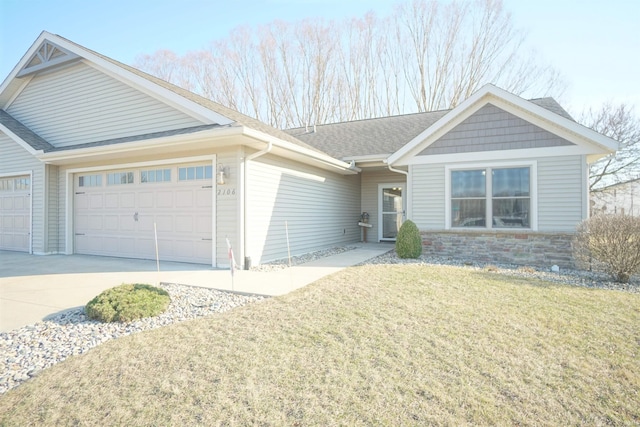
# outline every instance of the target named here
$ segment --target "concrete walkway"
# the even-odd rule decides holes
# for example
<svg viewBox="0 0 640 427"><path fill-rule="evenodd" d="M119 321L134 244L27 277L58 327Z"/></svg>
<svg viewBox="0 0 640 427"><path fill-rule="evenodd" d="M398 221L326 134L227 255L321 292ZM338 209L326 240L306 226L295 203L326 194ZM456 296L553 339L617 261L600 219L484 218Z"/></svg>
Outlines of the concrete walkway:
<svg viewBox="0 0 640 427"><path fill-rule="evenodd" d="M273 296L282 295L304 286L344 268L358 264L393 249L393 244L356 244L356 249L296 266L271 272L236 271L233 280L228 270L215 270L203 265L169 262L161 262L158 273L155 261L76 255L61 255L39 256L16 252L0 251L0 332L4 332L43 320L52 315L74 308L82 306L105 289L125 283L143 283L156 284L160 282L175 283L240 292Z"/></svg>

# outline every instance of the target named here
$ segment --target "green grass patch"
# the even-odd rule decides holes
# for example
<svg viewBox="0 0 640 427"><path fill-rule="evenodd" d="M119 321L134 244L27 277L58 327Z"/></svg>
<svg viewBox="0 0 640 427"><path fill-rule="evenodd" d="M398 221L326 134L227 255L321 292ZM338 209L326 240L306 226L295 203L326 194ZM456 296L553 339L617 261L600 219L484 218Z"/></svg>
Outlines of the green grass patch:
<svg viewBox="0 0 640 427"><path fill-rule="evenodd" d="M170 296L165 290L146 284L123 284L106 290L90 301L85 307L85 312L89 318L105 322L129 322L137 319L156 316L166 311L170 302Z"/></svg>
<svg viewBox="0 0 640 427"><path fill-rule="evenodd" d="M0 397L0 425L335 425L636 425L640 423L640 294L555 285L460 268L408 266L367 266L350 268L290 294L200 320L186 322L111 341L82 356L73 357Z"/></svg>

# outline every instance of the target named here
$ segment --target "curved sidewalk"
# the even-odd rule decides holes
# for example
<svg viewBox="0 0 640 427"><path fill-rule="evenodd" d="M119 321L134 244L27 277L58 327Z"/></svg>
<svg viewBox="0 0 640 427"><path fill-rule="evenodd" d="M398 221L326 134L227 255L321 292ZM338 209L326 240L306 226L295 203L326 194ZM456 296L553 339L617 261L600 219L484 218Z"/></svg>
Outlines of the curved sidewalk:
<svg viewBox="0 0 640 427"><path fill-rule="evenodd" d="M157 273L155 261L76 255L58 255L40 256L14 252L0 251L0 333L37 322L57 313L82 306L105 289L124 283L152 283L167 282L239 292L274 296L283 295L343 269L366 261L393 249L393 244L380 244L369 243L349 245L357 248L339 254L322 258L301 265L269 272L237 270L232 280L229 270L215 270L203 265L169 262L162 262Z"/></svg>

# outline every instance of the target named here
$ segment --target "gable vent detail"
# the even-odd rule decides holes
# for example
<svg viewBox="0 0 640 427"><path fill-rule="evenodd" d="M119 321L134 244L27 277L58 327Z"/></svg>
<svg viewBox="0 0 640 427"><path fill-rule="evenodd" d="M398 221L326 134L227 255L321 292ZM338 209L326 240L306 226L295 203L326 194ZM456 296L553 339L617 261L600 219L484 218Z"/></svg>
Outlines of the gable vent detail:
<svg viewBox="0 0 640 427"><path fill-rule="evenodd" d="M65 49L58 46L48 41L44 41L22 69L17 75L17 77L21 77L72 61L79 59L79 57Z"/></svg>

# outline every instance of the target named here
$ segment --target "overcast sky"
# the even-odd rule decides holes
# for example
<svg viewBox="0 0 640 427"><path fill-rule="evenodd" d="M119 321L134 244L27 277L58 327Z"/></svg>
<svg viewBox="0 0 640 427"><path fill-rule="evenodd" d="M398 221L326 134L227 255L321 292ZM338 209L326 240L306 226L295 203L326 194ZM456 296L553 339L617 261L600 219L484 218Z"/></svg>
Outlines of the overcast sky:
<svg viewBox="0 0 640 427"><path fill-rule="evenodd" d="M0 0L0 81L4 80L34 41L43 30L60 35L86 47L130 65L138 54L154 52L159 49L170 49L179 54L205 47L212 40L224 38L232 28L241 25L255 26L279 19L290 21L316 17L339 19L362 15L371 10L383 17L392 11L395 0L233 0L229 1L181 0L172 1L152 0ZM604 102L625 102L633 106L640 115L640 0L504 0L506 8L511 12L515 27L527 31L527 46L536 50L539 56L559 70L568 84L568 90L560 100L574 116L589 107L597 108Z"/></svg>

